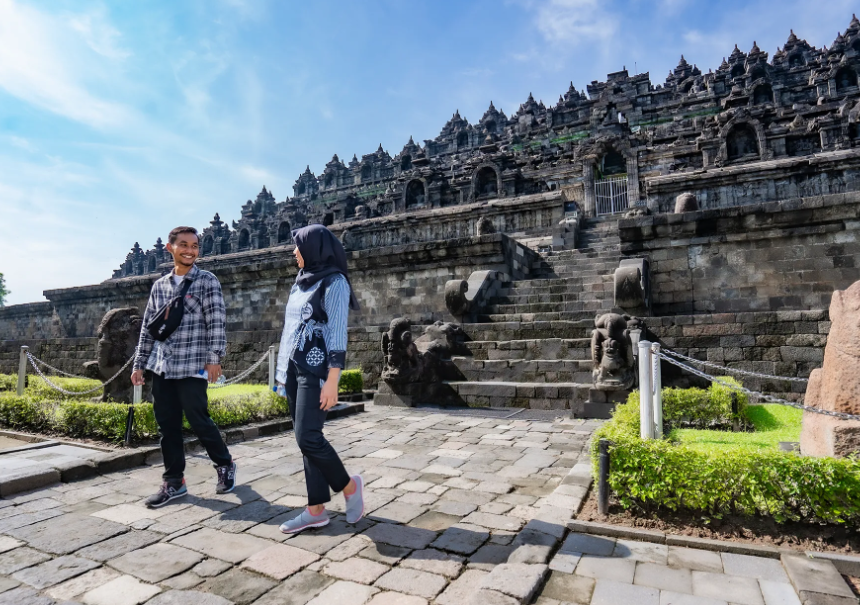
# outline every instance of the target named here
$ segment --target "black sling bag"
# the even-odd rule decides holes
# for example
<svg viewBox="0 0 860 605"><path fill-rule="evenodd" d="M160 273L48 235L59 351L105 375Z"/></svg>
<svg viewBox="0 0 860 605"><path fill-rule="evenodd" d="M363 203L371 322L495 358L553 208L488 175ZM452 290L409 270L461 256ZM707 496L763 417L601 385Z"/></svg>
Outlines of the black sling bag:
<svg viewBox="0 0 860 605"><path fill-rule="evenodd" d="M172 335L179 326L183 318L185 309L184 300L187 293L194 280L186 279L179 295L169 301L156 312L154 316L147 324L146 328L153 339L160 341L164 341Z"/></svg>

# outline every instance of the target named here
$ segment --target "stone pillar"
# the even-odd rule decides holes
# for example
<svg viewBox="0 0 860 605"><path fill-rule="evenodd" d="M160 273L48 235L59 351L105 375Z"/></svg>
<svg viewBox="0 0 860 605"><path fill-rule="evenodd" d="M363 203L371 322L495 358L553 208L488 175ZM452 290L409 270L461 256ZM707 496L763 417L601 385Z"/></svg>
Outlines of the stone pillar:
<svg viewBox="0 0 860 605"><path fill-rule="evenodd" d="M860 280L844 291L834 290L830 308L831 329L825 349L823 367L812 371L808 384L804 404L810 407L856 415L860 415ZM860 452L860 420L846 420L811 412L804 411L803 415L801 439L801 451L802 455L841 457Z"/></svg>
<svg viewBox="0 0 860 605"><path fill-rule="evenodd" d="M583 204L583 213L585 217L596 217L596 200L594 188L595 183L594 176L594 168L590 161L583 162L583 185L584 189Z"/></svg>

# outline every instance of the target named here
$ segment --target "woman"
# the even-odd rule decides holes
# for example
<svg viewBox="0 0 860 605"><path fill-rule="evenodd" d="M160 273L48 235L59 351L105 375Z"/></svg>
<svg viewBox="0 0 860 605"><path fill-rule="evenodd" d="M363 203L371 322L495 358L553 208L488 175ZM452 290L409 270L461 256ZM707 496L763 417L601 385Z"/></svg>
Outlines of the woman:
<svg viewBox="0 0 860 605"><path fill-rule="evenodd" d="M312 527L322 527L330 522L324 505L331 499L329 488L335 492L343 492L346 500L346 518L349 523L357 523L364 515L363 481L360 475L349 476L337 453L323 435L323 426L328 410L337 404L340 372L344 368L347 342L347 321L349 309L360 309L349 282L345 251L340 241L323 225L310 225L294 232L295 254L300 269L286 306L284 328L280 344L276 377L280 392L288 398L296 439L303 454L308 506L301 514L279 526L282 532L293 534Z"/></svg>

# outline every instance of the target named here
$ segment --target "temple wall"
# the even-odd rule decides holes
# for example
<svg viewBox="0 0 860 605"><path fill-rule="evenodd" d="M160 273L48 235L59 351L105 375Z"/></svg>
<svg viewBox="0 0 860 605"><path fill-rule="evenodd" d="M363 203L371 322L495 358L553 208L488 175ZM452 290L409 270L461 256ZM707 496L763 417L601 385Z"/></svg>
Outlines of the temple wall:
<svg viewBox="0 0 860 605"><path fill-rule="evenodd" d="M807 199L681 214L662 214L619 221L622 254L629 257L644 256L650 258L653 304L653 314L659 315L797 310L828 308L833 289L843 289L860 279L860 193L855 192Z"/></svg>

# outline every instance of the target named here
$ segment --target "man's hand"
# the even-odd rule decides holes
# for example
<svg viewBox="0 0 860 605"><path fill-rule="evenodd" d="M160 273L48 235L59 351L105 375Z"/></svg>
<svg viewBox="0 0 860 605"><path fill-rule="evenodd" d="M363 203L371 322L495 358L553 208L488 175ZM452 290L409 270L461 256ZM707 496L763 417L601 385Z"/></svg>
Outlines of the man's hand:
<svg viewBox="0 0 860 605"><path fill-rule="evenodd" d="M131 376L131 381L134 386L141 386L145 384L144 373L144 369L137 369L139 370L134 370Z"/></svg>
<svg viewBox="0 0 860 605"><path fill-rule="evenodd" d="M221 364L206 364L205 369L208 374L208 383L215 383L221 375Z"/></svg>
<svg viewBox="0 0 860 605"><path fill-rule="evenodd" d="M326 381L321 391L320 402L321 404L320 409L327 411L338 404L338 385L339 381L338 378L334 378L330 375Z"/></svg>

